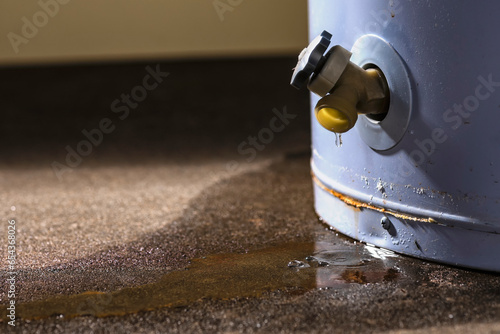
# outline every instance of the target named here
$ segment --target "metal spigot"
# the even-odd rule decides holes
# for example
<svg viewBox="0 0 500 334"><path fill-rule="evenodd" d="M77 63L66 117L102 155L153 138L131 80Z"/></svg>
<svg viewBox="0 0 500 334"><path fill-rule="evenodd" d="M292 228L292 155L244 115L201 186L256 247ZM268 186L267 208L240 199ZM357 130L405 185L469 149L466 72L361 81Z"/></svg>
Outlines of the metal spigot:
<svg viewBox="0 0 500 334"><path fill-rule="evenodd" d="M382 119L387 112L389 104L389 90L386 79L381 71L375 67L363 69L350 61L352 53L338 45L334 46L325 54L330 42L332 35L325 30L323 33L314 39L307 48L300 53L298 62L292 77L291 85L299 89L307 82L309 90L321 97L315 108L315 114L318 121L327 130L339 133L344 133L354 127L359 114L368 114L376 121Z"/></svg>

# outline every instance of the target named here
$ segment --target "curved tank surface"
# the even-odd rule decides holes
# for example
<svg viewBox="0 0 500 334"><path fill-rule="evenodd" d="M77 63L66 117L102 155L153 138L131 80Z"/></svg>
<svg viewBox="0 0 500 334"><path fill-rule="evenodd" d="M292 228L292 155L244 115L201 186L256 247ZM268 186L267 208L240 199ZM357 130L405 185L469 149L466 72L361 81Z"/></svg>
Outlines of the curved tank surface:
<svg viewBox="0 0 500 334"><path fill-rule="evenodd" d="M363 68L376 67L385 75L389 87L390 99L387 116L380 121L360 114L353 129L342 134L340 146L336 133L327 130L315 119L314 107L320 98L312 94L312 134L313 154L311 162L317 214L336 230L358 240L401 253L449 264L500 272L500 46L498 42L500 1L466 1L444 0L440 1L354 0L309 0L310 41L325 30L332 34L331 41L352 52L350 60Z"/></svg>

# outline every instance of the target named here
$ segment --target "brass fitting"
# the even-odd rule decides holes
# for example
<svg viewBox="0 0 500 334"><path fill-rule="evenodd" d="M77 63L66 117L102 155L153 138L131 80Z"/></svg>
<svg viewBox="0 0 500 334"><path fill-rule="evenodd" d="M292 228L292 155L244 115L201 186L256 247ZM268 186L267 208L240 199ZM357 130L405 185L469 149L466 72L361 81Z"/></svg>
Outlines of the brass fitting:
<svg viewBox="0 0 500 334"><path fill-rule="evenodd" d="M327 130L339 133L348 132L355 124L359 114L370 114L375 121L378 115L382 115L387 112L389 104L389 89L382 72L375 68L363 69L348 60L352 53L339 46L334 46L329 53L325 63L320 72L312 77L308 87L312 91L323 97L319 100L315 108L315 114L318 121Z"/></svg>
<svg viewBox="0 0 500 334"><path fill-rule="evenodd" d="M308 82L308 89L321 97L315 108L315 114L318 121L327 130L339 133L344 133L354 127L359 114L369 114L371 119L378 121L382 120L389 107L389 88L386 80L382 72L376 68L363 69L350 61L352 53L338 45L334 46L324 55L330 43L332 35L325 30L319 35L299 55L297 65L292 76L291 85L299 90L304 83Z"/></svg>

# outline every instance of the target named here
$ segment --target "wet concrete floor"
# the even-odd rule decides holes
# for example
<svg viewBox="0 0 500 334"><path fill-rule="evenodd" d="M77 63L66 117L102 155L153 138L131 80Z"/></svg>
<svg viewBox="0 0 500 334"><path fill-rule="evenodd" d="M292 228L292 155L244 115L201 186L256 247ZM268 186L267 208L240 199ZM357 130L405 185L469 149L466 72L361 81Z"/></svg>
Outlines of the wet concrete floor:
<svg viewBox="0 0 500 334"><path fill-rule="evenodd" d="M231 298L260 297L267 292L279 290L287 290L302 293L315 289L328 288L340 289L352 284L382 283L408 279L406 268L396 265L394 253L371 247L356 247L351 241L332 238L319 243L309 242L288 242L244 253L221 253L192 260L189 266L182 270L174 271L165 275L154 283L126 288L111 292L91 291L69 296L60 296L22 304L17 307L17 317L24 319L40 319L55 316L61 316L66 318L87 315L102 317L109 316L116 316L167 307L186 307L199 300L206 299L226 300ZM8 316L3 309L2 318Z"/></svg>
<svg viewBox="0 0 500 334"><path fill-rule="evenodd" d="M205 190L208 194L194 199L187 211L194 211L181 217L174 229L168 226L131 243L95 254L89 258L35 270L23 270L19 275L18 329L28 332L39 330L51 332L128 331L147 332L164 330L170 332L281 331L314 332L333 328L344 331L361 331L426 328L436 326L457 326L474 322L483 324L500 320L500 279L498 275L464 270L425 262L359 243L336 234L320 222L314 214L307 155L282 159L256 171L234 177ZM147 276L141 276L141 263L151 262Z"/></svg>

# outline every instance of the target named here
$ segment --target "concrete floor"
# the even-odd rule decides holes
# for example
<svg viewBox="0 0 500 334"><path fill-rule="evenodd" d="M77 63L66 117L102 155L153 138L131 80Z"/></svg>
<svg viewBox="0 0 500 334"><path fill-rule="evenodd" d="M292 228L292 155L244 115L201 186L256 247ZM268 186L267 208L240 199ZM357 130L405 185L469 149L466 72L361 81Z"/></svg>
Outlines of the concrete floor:
<svg viewBox="0 0 500 334"><path fill-rule="evenodd" d="M147 64L113 65L0 70L0 87L2 91L0 131L0 213L6 229L8 219L16 219L18 268L16 279L17 328L7 325L3 306L1 330L28 333L122 333L275 332L500 333L500 276L427 263L356 243L335 233L320 222L314 212L309 166L309 119L307 94L287 87L294 58L266 59L160 63L161 70L171 73L123 120L112 109L113 100L143 84ZM103 118L109 118L116 127L74 168L57 178L52 167L53 161L64 163L68 145L74 149L84 137L81 130L96 128ZM284 108L295 117L253 156L237 148L269 125L277 108L282 113ZM6 255L7 233L3 233L0 252ZM0 293L1 304L9 303L5 288ZM4 266L1 279L8 277Z"/></svg>

